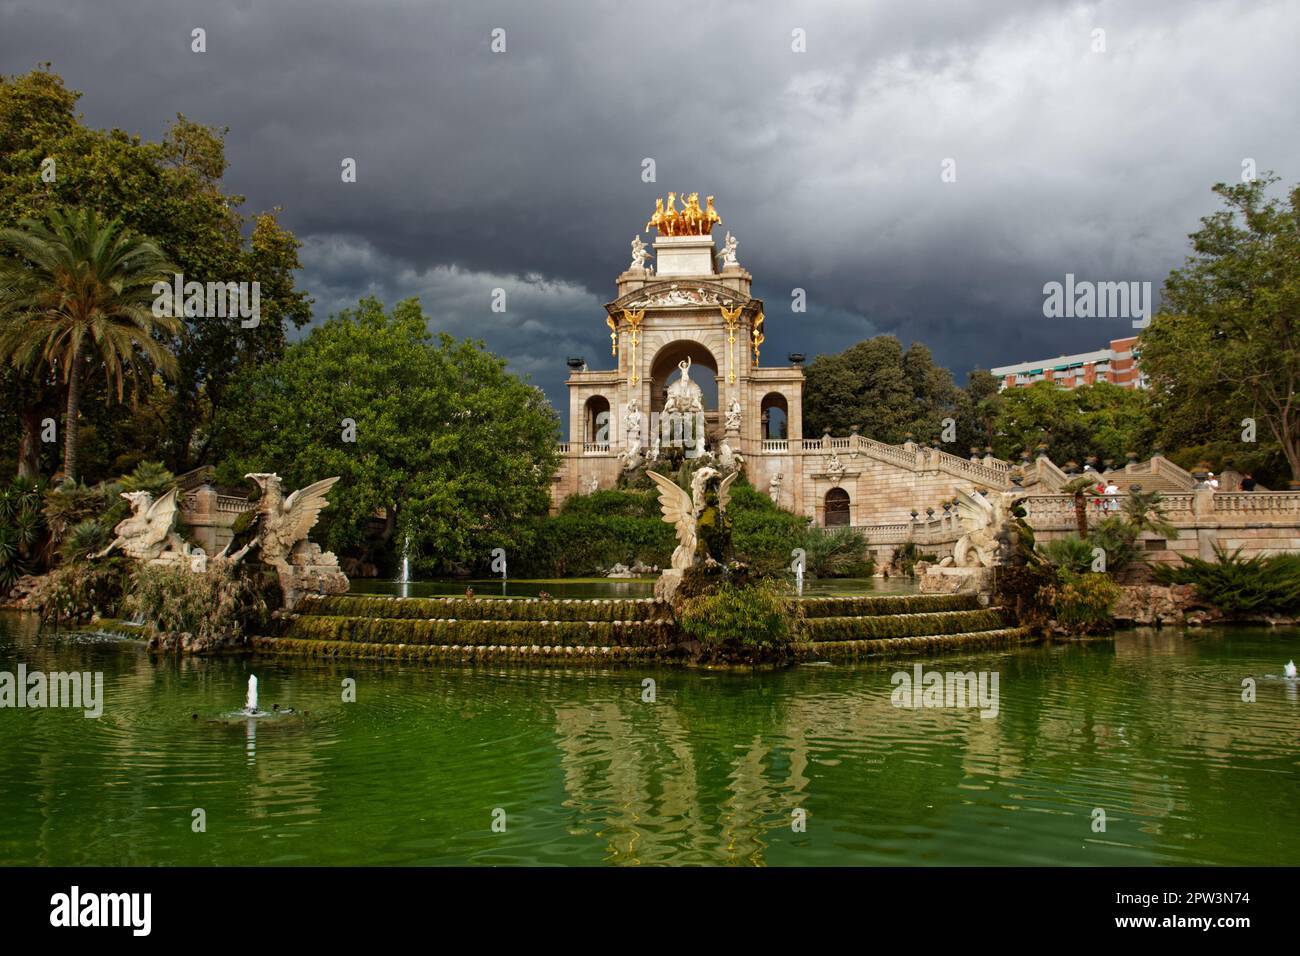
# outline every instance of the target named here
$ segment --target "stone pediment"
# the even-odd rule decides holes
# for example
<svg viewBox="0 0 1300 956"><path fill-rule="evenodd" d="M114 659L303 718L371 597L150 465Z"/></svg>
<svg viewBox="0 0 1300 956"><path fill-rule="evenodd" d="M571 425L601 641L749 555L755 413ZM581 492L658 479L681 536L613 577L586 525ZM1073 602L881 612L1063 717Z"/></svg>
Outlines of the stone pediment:
<svg viewBox="0 0 1300 956"><path fill-rule="evenodd" d="M620 319L624 310L638 311L642 309L685 309L714 308L729 304L733 308L740 305L748 311L751 305L761 309L761 302L718 282L695 279L666 279L650 283L623 296L606 305L607 314Z"/></svg>

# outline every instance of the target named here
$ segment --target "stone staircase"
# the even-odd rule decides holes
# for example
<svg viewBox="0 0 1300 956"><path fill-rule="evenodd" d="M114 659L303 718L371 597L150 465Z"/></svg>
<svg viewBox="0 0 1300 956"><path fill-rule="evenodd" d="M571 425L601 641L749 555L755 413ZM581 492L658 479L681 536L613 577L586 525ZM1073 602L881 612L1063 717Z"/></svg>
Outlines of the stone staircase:
<svg viewBox="0 0 1300 956"><path fill-rule="evenodd" d="M253 638L257 652L313 658L483 662L534 661L636 662L685 660L687 650L667 604L651 599L580 600L420 598L344 596L306 598L278 635ZM885 595L857 597L800 599L800 632L793 649L797 660L850 659L880 655L929 653L959 648L1011 645L1027 638L1027 630L1008 626L1000 609L981 607L975 595Z"/></svg>

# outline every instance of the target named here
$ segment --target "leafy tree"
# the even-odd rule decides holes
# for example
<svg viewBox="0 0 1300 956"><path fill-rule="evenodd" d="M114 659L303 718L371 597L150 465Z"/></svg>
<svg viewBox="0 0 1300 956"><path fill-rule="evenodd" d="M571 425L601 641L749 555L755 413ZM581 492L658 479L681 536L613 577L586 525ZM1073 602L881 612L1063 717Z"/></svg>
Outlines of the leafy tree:
<svg viewBox="0 0 1300 956"><path fill-rule="evenodd" d="M18 258L0 259L0 356L9 359L20 372L55 370L67 386L63 471L66 479L77 480L78 425L83 377L98 370L121 403L126 383L150 382L153 368L174 374L176 359L156 337L176 332L180 322L170 316L154 315L152 285L167 276L171 267L154 243L129 234L116 219L104 223L92 210L53 211L49 225L24 219L22 229L0 229L0 247L14 251Z"/></svg>
<svg viewBox="0 0 1300 956"><path fill-rule="evenodd" d="M61 78L46 66L24 75L0 78L0 227L17 225L24 218L44 219L58 206L82 206L113 214L135 233L151 238L189 282L259 281L261 288L259 325L245 330L238 322L188 317L176 346L178 374L170 391L159 380L130 415L109 414L98 383L88 383L86 414L95 434L87 447L92 479L119 473L139 462L141 442L161 453L175 472L222 458L223 450L213 445L213 419L232 396L228 385L238 369L275 360L284 354L287 328L303 326L310 318L310 299L294 287L293 273L299 266L297 240L277 222L278 209L247 218L239 212L245 198L223 190L225 129L204 126L179 115L161 142L147 142L121 131L88 129L74 110L80 94L66 88ZM40 466L38 429L60 389L59 383L0 378L0 413L16 416L21 428L10 430L10 445L0 441L0 452L17 459L22 474L33 475Z"/></svg>
<svg viewBox="0 0 1300 956"><path fill-rule="evenodd" d="M858 343L838 355L818 356L806 369L804 396L805 436L815 437L827 433L843 436L856 426L864 436L891 443L902 443L910 432L917 440L941 439L944 418L954 415L961 396L947 369L935 365L928 349L916 342L905 351L896 337L883 335Z"/></svg>
<svg viewBox="0 0 1300 956"><path fill-rule="evenodd" d="M530 517L546 513L556 460L556 415L540 390L506 372L504 361L472 342L431 335L417 299L402 301L387 315L381 302L370 297L314 330L305 340L290 347L281 361L239 375L232 386L243 400L228 405L219 423L221 442L238 450L220 471L228 481L246 472L279 470L289 490L332 475L341 475L317 536L334 549L359 548L368 544L368 524L383 515L380 541L391 546L408 539L413 559L424 572L460 569L486 563L495 546L514 552L526 543Z"/></svg>
<svg viewBox="0 0 1300 956"><path fill-rule="evenodd" d="M1144 458L1150 454L1158 426L1150 410L1150 397L1146 391L1127 389L1103 382L1071 389L1063 389L1049 382L1041 382L1028 387L1009 389L999 395L993 408L994 448L998 457L1015 461L1026 449L1031 453L1039 443L1047 443L1049 457L1060 464L1071 460L1082 463L1090 455L1122 462L1129 450Z"/></svg>
<svg viewBox="0 0 1300 956"><path fill-rule="evenodd" d="M1162 413L1186 434L1188 419L1215 426L1214 434L1230 440L1241 430L1239 415L1258 418L1261 432L1276 441L1289 467L1292 480L1300 483L1300 262L1300 186L1291 191L1285 203L1267 195L1267 188L1279 180L1272 175L1247 183L1214 185L1226 208L1202 218L1202 228L1191 235L1193 253L1182 268L1173 270L1165 282L1162 310L1141 337L1142 365L1153 385ZM1201 442L1215 436L1201 434ZM1225 424L1222 412L1231 413Z"/></svg>

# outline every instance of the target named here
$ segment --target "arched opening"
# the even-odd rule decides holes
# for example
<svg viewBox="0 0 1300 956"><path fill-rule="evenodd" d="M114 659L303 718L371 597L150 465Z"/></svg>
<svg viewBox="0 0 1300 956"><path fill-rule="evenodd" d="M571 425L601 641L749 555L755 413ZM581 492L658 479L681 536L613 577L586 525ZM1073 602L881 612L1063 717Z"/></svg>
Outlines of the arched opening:
<svg viewBox="0 0 1300 956"><path fill-rule="evenodd" d="M605 397L597 395L589 398L585 405L583 438L584 444L607 444L611 442L610 427L610 403Z"/></svg>
<svg viewBox="0 0 1300 956"><path fill-rule="evenodd" d="M824 500L824 527L835 527L846 526L850 524L850 497L847 491L841 488L832 488L826 494Z"/></svg>
<svg viewBox="0 0 1300 956"><path fill-rule="evenodd" d="M650 365L651 412L658 424L661 448L678 447L702 450L706 443L716 441L720 433L717 378L718 366L713 354L704 345L692 340L679 340L665 345L659 349ZM702 426L697 416L663 415L669 389L682 378L680 364L690 359L689 378L700 389L700 401L703 407Z"/></svg>
<svg viewBox="0 0 1300 956"><path fill-rule="evenodd" d="M717 416L717 363L710 350L698 342L690 340L680 340L664 345L656 354L650 366L651 392L651 412L663 411L668 385L682 377L678 364L688 358L692 361L689 371L691 380L700 386L707 420L712 424Z"/></svg>
<svg viewBox="0 0 1300 956"><path fill-rule="evenodd" d="M773 440L781 440L788 439L788 405L785 396L780 393L774 392L766 395L761 403L762 438Z"/></svg>

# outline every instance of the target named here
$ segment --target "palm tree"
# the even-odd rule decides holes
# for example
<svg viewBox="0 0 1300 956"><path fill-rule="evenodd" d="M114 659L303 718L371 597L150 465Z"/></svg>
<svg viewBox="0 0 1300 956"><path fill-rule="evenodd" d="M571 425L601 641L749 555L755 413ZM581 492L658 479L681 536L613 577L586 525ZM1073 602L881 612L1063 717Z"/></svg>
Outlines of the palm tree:
<svg viewBox="0 0 1300 956"><path fill-rule="evenodd" d="M1088 534L1086 495L1091 494L1096 495L1095 487L1099 478L1095 473L1091 474L1086 473L1071 479L1059 489L1062 493L1072 495L1073 499L1077 532L1080 539L1085 539Z"/></svg>
<svg viewBox="0 0 1300 956"><path fill-rule="evenodd" d="M0 229L0 247L17 255L0 259L0 355L24 373L45 364L65 381L67 389L63 472L75 482L78 462L78 416L85 375L99 368L120 403L128 380L134 390L157 369L169 376L175 373L176 359L157 336L176 333L181 323L172 315L155 315L151 308L154 282L167 281L174 270L155 243L126 232L118 218L104 222L92 210L53 211L49 226L31 219L22 220L20 229Z"/></svg>

